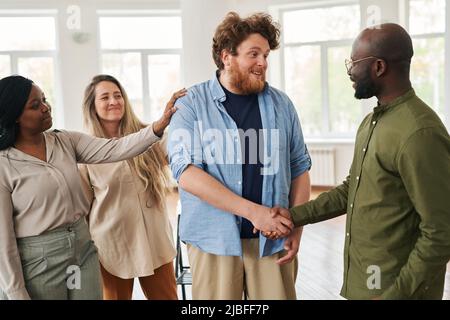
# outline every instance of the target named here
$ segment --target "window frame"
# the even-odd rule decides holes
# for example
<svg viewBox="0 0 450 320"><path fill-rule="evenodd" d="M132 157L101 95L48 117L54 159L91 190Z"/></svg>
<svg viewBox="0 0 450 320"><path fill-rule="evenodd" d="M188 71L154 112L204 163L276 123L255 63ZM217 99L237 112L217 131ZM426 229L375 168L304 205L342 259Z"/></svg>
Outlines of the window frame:
<svg viewBox="0 0 450 320"><path fill-rule="evenodd" d="M419 34L415 35L411 35L412 40L417 39L429 39L441 37L444 39L444 70L445 68L444 77L444 98L443 113L446 119L441 119L444 123L448 130L450 127L450 4L445 0L445 28L444 32L438 32ZM406 30L409 32L410 30L410 6L411 0L399 0L399 10L402 15L400 19L400 23L404 25Z"/></svg>
<svg viewBox="0 0 450 320"><path fill-rule="evenodd" d="M97 43L99 55L98 56L98 64L101 72L103 73L103 54L116 54L135 53L139 54L141 62L142 92L143 116L143 121L150 121L155 120L152 113L153 109L150 100L150 95L151 91L148 70L148 57L155 55L178 55L180 59L180 68L179 72L180 76L180 82L183 83L183 61L182 57L183 51L182 45L179 49L172 48L150 49L103 49L101 42L100 18L107 17L178 17L182 19L181 11L176 9L160 10L139 10L116 9L112 10L97 10L97 17L98 39ZM180 31L182 35L182 29Z"/></svg>
<svg viewBox="0 0 450 320"><path fill-rule="evenodd" d="M350 131L346 133L331 132L330 109L330 95L329 72L328 53L330 48L336 48L344 46L351 46L354 39L347 39L307 42L297 42L285 43L283 33L281 33L280 43L279 64L279 83L283 91L286 91L285 70L285 48L297 48L303 46L319 46L321 55L320 57L321 75L321 104L322 122L321 120L322 132L320 135L309 135L304 133L306 139L311 140L342 140L353 139L355 132ZM310 9L328 8L340 6L357 5L360 9L360 2L357 0L337 0L333 1L323 1L314 3L310 2L292 5L287 5L279 8L277 14L281 26L285 26L283 18L286 12ZM360 104L361 116L364 116L365 108L361 100ZM345 70L344 62L343 60L342 65L343 70Z"/></svg>
<svg viewBox="0 0 450 320"><path fill-rule="evenodd" d="M6 17L11 18L34 17L46 17L53 18L55 30L55 48L52 50L0 50L0 55L5 55L10 57L10 75L19 74L18 65L19 58L41 58L39 57L51 58L53 63L54 76L52 85L54 89L54 100L53 102L55 106L61 106L51 109L55 119L53 127L64 124L64 110L62 109L62 99L60 87L59 51L58 16L58 9L0 9L0 19Z"/></svg>

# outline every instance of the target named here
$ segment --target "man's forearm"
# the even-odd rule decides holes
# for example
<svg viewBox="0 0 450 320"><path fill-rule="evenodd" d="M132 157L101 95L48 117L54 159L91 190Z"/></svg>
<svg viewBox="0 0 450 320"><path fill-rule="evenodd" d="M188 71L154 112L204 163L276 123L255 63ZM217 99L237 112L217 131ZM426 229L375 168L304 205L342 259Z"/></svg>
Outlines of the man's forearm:
<svg viewBox="0 0 450 320"><path fill-rule="evenodd" d="M340 185L327 192L324 192L315 199L301 205L296 205L289 210L292 216L292 220L296 226L299 226L331 219L346 213L350 176L348 176L346 180Z"/></svg>
<svg viewBox="0 0 450 320"><path fill-rule="evenodd" d="M182 173L179 182L180 187L204 201L213 206L224 211L233 213L234 214L245 218L251 220L253 214L259 205L243 198L240 196L234 193L213 177L201 169L191 165Z"/></svg>
<svg viewBox="0 0 450 320"><path fill-rule="evenodd" d="M308 170L301 175L294 179L291 183L291 188L289 198L289 205L291 208L300 205L309 201L311 192L310 178Z"/></svg>
<svg viewBox="0 0 450 320"><path fill-rule="evenodd" d="M291 183L291 189L289 199L289 204L290 208L300 205L309 201L311 192L311 188L309 172L308 170L301 175L294 179ZM303 227L296 227L293 232L297 234L298 240L301 238L302 230L303 232Z"/></svg>

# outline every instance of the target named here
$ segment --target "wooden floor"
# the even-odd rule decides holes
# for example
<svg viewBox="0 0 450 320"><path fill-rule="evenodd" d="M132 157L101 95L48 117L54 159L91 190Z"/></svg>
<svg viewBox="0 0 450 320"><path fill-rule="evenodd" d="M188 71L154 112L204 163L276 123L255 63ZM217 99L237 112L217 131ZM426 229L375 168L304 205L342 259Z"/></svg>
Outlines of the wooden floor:
<svg viewBox="0 0 450 320"><path fill-rule="evenodd" d="M345 217L339 217L328 221L312 225L305 226L303 233L298 256L299 262L299 266L298 277L296 282L297 298L300 299L314 300L318 299L329 300L343 299L339 295L342 283L343 267L343 249L345 229Z"/></svg>
<svg viewBox="0 0 450 320"><path fill-rule="evenodd" d="M338 295L342 286L343 262L343 254L345 227L345 215L337 218L312 225L305 226L299 252L299 270L296 285L297 295L298 299L317 300L333 300L344 299ZM172 194L168 200L169 212L174 213L171 217L175 231L176 215L176 206L178 198L177 194ZM450 300L450 263L447 270L444 299ZM138 288L135 288L135 298L139 299L143 297ZM311 198L316 197L323 190L314 190ZM190 297L190 291L187 296Z"/></svg>

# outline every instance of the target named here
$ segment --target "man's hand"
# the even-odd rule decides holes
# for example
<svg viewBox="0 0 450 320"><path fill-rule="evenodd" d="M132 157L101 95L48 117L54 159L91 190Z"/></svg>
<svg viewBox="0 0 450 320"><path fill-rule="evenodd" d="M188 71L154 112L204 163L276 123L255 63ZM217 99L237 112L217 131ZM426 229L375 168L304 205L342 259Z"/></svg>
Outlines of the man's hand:
<svg viewBox="0 0 450 320"><path fill-rule="evenodd" d="M286 250L286 254L281 258L276 261L277 264L282 265L289 263L296 257L299 249L299 245L302 232L303 228L299 227L292 231L287 237L284 244L284 249ZM272 217L281 216L288 218L292 217L291 216L289 210L279 207L273 207L270 212ZM271 240L276 240L284 236L277 232L261 232L264 236Z"/></svg>
<svg viewBox="0 0 450 320"><path fill-rule="evenodd" d="M291 220L291 216L289 210L286 209L281 207L275 206L277 207L273 207L270 211L271 216L274 217L278 216L282 216ZM270 232L264 231L262 231L262 235L266 237L271 240L276 240L285 236L275 231Z"/></svg>
<svg viewBox="0 0 450 320"><path fill-rule="evenodd" d="M291 219L291 215L288 209L283 208L278 206L276 206L272 208L271 207L270 212L272 217L276 217L278 215L284 216L285 217Z"/></svg>
<svg viewBox="0 0 450 320"><path fill-rule="evenodd" d="M301 237L302 231L302 227L299 227L294 230L286 239L284 245L284 249L286 250L286 254L281 258L276 261L277 264L282 265L289 263L296 257L299 250L300 239Z"/></svg>
<svg viewBox="0 0 450 320"><path fill-rule="evenodd" d="M273 207L272 209L263 206L259 206L257 212L255 212L250 219L254 227L254 232L256 233L258 229L264 233L274 233L280 237L284 237L290 234L294 227L293 223L290 217L289 210L287 215L284 213L276 214L278 213L273 212Z"/></svg>

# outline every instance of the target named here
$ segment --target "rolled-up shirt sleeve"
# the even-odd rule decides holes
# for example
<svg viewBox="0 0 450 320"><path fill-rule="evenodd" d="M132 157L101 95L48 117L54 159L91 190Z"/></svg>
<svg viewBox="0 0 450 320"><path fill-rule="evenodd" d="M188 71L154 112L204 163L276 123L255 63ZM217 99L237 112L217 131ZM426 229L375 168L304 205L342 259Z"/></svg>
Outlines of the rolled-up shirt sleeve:
<svg viewBox="0 0 450 320"><path fill-rule="evenodd" d="M302 174L310 169L312 164L310 156L305 143L304 144L304 139L299 118L291 101L289 99L289 106L292 111L292 136L290 140L290 158L291 178L292 180L296 178Z"/></svg>
<svg viewBox="0 0 450 320"><path fill-rule="evenodd" d="M178 110L174 115L171 120L168 139L167 148L170 166L174 179L178 182L185 169L190 165L194 165L200 168L203 168L203 161L201 141L201 124L197 119L194 109L194 100L193 95L190 91L188 95L180 99L176 102L176 106L178 106Z"/></svg>
<svg viewBox="0 0 450 320"><path fill-rule="evenodd" d="M14 229L13 213L13 209L11 197L11 192L4 186L0 184L0 288L9 300L29 300L30 298L28 293L25 287L25 283L22 270L21 260L17 246L16 237Z"/></svg>

